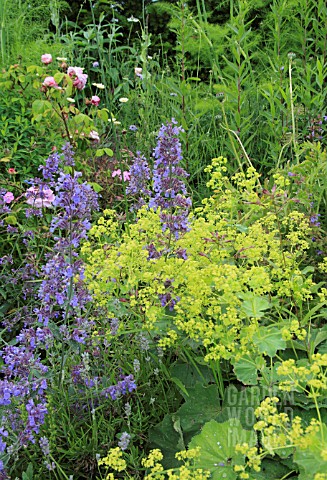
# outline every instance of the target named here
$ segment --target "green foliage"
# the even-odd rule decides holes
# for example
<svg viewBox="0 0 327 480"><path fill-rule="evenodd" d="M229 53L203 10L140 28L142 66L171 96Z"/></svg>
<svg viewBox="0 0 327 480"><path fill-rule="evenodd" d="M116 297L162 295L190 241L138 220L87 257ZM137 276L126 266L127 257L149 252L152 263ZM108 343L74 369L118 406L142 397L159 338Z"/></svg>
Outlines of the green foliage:
<svg viewBox="0 0 327 480"><path fill-rule="evenodd" d="M0 74L1 88L0 126L3 137L1 148L1 157L5 159L0 167L3 173L10 168L15 168L20 180L24 180L29 176L36 175L38 167L53 148L66 137L71 138L76 142L85 143L91 131L108 121L108 111L104 109L93 110L91 106L88 113L95 116L94 120L74 106L71 101L75 104L75 100L68 99L73 93L72 81L66 73L55 71L50 72L41 67L36 65L25 68L18 65L14 65ZM52 72L55 80L64 87L52 90L51 95L42 84L44 80ZM103 150L106 154L111 153L111 149L107 148ZM82 99L78 98L77 102L81 103ZM85 106L81 106L85 112ZM88 155L92 152L87 150Z"/></svg>
<svg viewBox="0 0 327 480"><path fill-rule="evenodd" d="M205 386L199 382L187 389L187 395L184 395L185 403L173 414L166 415L160 423L150 430L149 435L150 444L154 448L159 448L164 455L163 465L169 468L178 466L179 462L175 459L175 455L179 450L184 450L194 435L200 432L204 424L213 418L217 418L221 410L218 390L216 385ZM201 397L201 402L197 401Z"/></svg>
<svg viewBox="0 0 327 480"><path fill-rule="evenodd" d="M47 137L45 134L45 128L38 128L32 124L33 108L34 102L39 102L42 100L33 100L40 95L35 86L36 76L30 73L25 68L15 65L0 74L0 124L2 136L1 152L0 156L8 159L5 164L0 165L2 174L9 168L14 168L19 175L19 179L23 180L36 174L39 165L47 155L59 137L58 133L52 129L48 129Z"/></svg>
<svg viewBox="0 0 327 480"><path fill-rule="evenodd" d="M326 470L326 457L325 453L326 449L326 445L327 425L323 424L322 428L314 437L307 446L300 451L296 452L294 456L294 460L300 467L300 472L299 479L305 479L315 474L319 473L324 474Z"/></svg>
<svg viewBox="0 0 327 480"><path fill-rule="evenodd" d="M42 0L33 0L26 2L19 0L0 0L0 23L1 27L0 34L0 61L1 65L6 65L13 59L18 59L19 55L24 56L24 50L29 45L36 42L36 40L44 36L45 31L48 27L50 14L49 3Z"/></svg>
<svg viewBox="0 0 327 480"><path fill-rule="evenodd" d="M209 469L211 473L211 478L215 480L220 480L224 478L231 480L236 480L238 475L234 470L234 466L244 463L242 455L236 453L235 447L238 444L246 443L251 447L255 445L256 439L254 432L250 432L243 429L238 419L231 419L223 423L218 423L213 420L205 424L200 434L194 437L190 443L190 448L200 447L200 452L199 456L196 460L196 466L202 468Z"/></svg>

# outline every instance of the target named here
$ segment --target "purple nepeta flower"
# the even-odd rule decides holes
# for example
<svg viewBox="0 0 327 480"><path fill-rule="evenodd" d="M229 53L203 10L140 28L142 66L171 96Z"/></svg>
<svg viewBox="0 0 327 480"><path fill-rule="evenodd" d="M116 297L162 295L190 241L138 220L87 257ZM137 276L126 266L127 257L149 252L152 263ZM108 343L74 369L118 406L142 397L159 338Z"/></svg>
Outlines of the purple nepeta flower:
<svg viewBox="0 0 327 480"><path fill-rule="evenodd" d="M130 375L123 377L123 379L119 381L118 381L116 385L112 385L103 390L101 393L107 398L110 396L112 400L115 400L123 395L124 395L129 392L130 393L135 390L136 390L137 386L134 380L134 377L131 373Z"/></svg>
<svg viewBox="0 0 327 480"><path fill-rule="evenodd" d="M309 131L308 135L305 137L309 140L313 141L317 141L322 140L324 131L322 127L322 118L320 114L316 117L311 119L310 122L310 126L308 127Z"/></svg>
<svg viewBox="0 0 327 480"><path fill-rule="evenodd" d="M39 444L41 448L42 452L44 456L49 456L50 454L50 450L49 441L47 437L41 437L39 440Z"/></svg>
<svg viewBox="0 0 327 480"><path fill-rule="evenodd" d="M177 250L176 250L175 254L177 258L180 258L184 260L187 260L188 258L186 249L180 248Z"/></svg>
<svg viewBox="0 0 327 480"><path fill-rule="evenodd" d="M127 432L123 432L120 437L120 439L118 443L118 445L123 451L127 449L130 442L131 437Z"/></svg>
<svg viewBox="0 0 327 480"><path fill-rule="evenodd" d="M118 318L114 318L110 319L110 332L113 336L117 334L119 327L119 322Z"/></svg>
<svg viewBox="0 0 327 480"><path fill-rule="evenodd" d="M36 347L48 349L53 343L53 335L51 331L48 327L42 328L38 327L36 328L26 328L22 329L20 333L16 338L19 342L29 346L33 349L38 348Z"/></svg>
<svg viewBox="0 0 327 480"><path fill-rule="evenodd" d="M74 384L78 384L82 383L83 384L89 388L91 388L98 384L99 378L98 376L92 377L90 377L90 373L88 370L88 364L87 366L82 363L72 367L72 371L71 373L72 379Z"/></svg>
<svg viewBox="0 0 327 480"><path fill-rule="evenodd" d="M147 259L149 260L161 258L162 252L158 252L158 251L153 243L152 243L148 245L144 248L148 251L148 255Z"/></svg>
<svg viewBox="0 0 327 480"><path fill-rule="evenodd" d="M42 216L42 206L46 200L46 192L56 191L56 198L51 198L51 202L57 209L57 214L52 218L51 231L60 230L57 237L53 237L55 242L50 253L45 256L45 263L41 269L31 254L26 268L18 270L21 280L30 280L25 283L31 286L30 292L27 288L23 292L25 296L36 291L35 278L41 279L36 296L38 303L34 313L42 326L32 326L35 320L26 307L21 308L14 321L23 323L23 328L16 338L17 344L4 347L0 354L2 358L0 389L0 401L6 426L17 432L19 445L26 447L29 441L35 443L35 434L38 434L47 414L46 399L47 382L46 377L48 368L41 362L40 356L54 341L52 330L46 324L58 325L63 341L74 339L80 343L85 342L92 323L81 316L86 304L91 298L84 282L84 263L78 256L78 250L81 240L87 237L93 208L97 208L97 196L88 185L79 183L79 174L65 174L60 164L74 166L74 153L70 144L64 146L62 154L53 153L41 168L43 179L36 178L29 182L32 186L29 190L34 208L27 209L26 216L36 215ZM1 198L5 192L0 191L0 213L9 213L10 209ZM28 238L33 237L33 232L25 232ZM39 196L41 205L35 201ZM0 449L4 446L2 441Z"/></svg>
<svg viewBox="0 0 327 480"><path fill-rule="evenodd" d="M28 413L28 422L26 431L30 434L30 439L34 444L35 440L34 437L33 432L38 434L40 429L40 425L44 423L45 416L48 412L44 402L40 402L35 404L33 399L29 399L28 403L26 405L26 409Z"/></svg>
<svg viewBox="0 0 327 480"><path fill-rule="evenodd" d="M77 309L85 309L85 304L92 299L84 283L84 269L82 260L78 259L77 249L82 239L87 238L87 231L92 227L90 222L92 210L98 208L97 195L87 183L79 183L80 173L76 172L72 175L59 170L56 182L52 179L51 184L56 190L56 196L53 204L58 210L57 215L53 217L50 228L51 233L58 229L62 232L60 237L54 237L57 241L51 253L47 255L47 262L42 268L44 278L39 289L38 295L41 305L34 311L38 316L38 320L47 326L51 318L58 318L60 310L62 317L66 315L66 307L70 306L68 318L73 317L73 311ZM66 144L63 148L64 164L70 166L74 165L74 153L71 146ZM48 178L53 178L53 164L56 164L58 158L55 154L49 157L43 170ZM73 339L83 344L87 334L85 325L73 330Z"/></svg>
<svg viewBox="0 0 327 480"><path fill-rule="evenodd" d="M13 257L10 255L6 255L2 257L0 257L0 265L11 264L13 264Z"/></svg>
<svg viewBox="0 0 327 480"><path fill-rule="evenodd" d="M31 370L37 370L43 374L47 372L48 368L41 363L39 359L34 357L34 353L25 346L16 346L8 345L0 352L0 356L3 358L4 364L1 369L1 372L9 379L17 377L21 379L28 379L30 375Z"/></svg>
<svg viewBox="0 0 327 480"><path fill-rule="evenodd" d="M0 427L0 452L4 452L6 448L7 445L5 441L3 441L3 437L8 437L8 431L6 430L2 427Z"/></svg>
<svg viewBox="0 0 327 480"><path fill-rule="evenodd" d="M53 205L58 208L63 208L52 220L50 230L52 233L55 229L66 230L71 230L74 237L74 247L79 246L80 239L86 238L86 231L90 229L91 225L89 221L92 211L98 209L97 195L87 183L80 184L77 179L82 175L78 172L75 172L74 176L60 172L56 187L56 196Z"/></svg>
<svg viewBox="0 0 327 480"><path fill-rule="evenodd" d="M33 216L38 217L43 217L43 214L42 209L36 208L28 208L25 210L25 214L26 218L29 218Z"/></svg>
<svg viewBox="0 0 327 480"><path fill-rule="evenodd" d="M315 214L310 217L310 222L313 227L318 227L322 224L318 221L320 214Z"/></svg>
<svg viewBox="0 0 327 480"><path fill-rule="evenodd" d="M129 130L134 132L138 130L138 127L135 125L130 125L129 128Z"/></svg>
<svg viewBox="0 0 327 480"><path fill-rule="evenodd" d="M64 157L64 165L67 166L73 166L75 165L75 161L74 157L75 153L73 149L73 146L68 142L62 146L62 150Z"/></svg>
<svg viewBox="0 0 327 480"><path fill-rule="evenodd" d="M150 179L150 169L146 160L144 156L138 151L131 166L129 171L130 177L129 183L126 188L126 194L131 195L138 196L139 198L138 202L134 205L133 210L139 208L146 203L145 202L144 197L149 197L150 193L151 193L147 185Z"/></svg>
<svg viewBox="0 0 327 480"><path fill-rule="evenodd" d="M0 380L0 405L10 405L11 403L11 399L14 397L20 397L26 393L22 387L13 382L6 380Z"/></svg>
<svg viewBox="0 0 327 480"><path fill-rule="evenodd" d="M181 146L178 136L183 128L175 126L176 122L173 118L170 123L162 126L159 132L157 145L154 151L155 160L153 174L153 185L154 195L150 200L149 207L154 209L161 208L160 217L163 224L163 231L169 230L177 239L180 233L189 230L188 215L191 205L191 201L188 197L184 180L188 175L186 171L178 165L182 159Z"/></svg>
<svg viewBox="0 0 327 480"><path fill-rule="evenodd" d="M7 233L18 233L18 228L16 227L11 226L13 225L8 225L7 228Z"/></svg>
<svg viewBox="0 0 327 480"><path fill-rule="evenodd" d="M163 307L168 307L170 311L174 311L174 307L179 300L180 302L180 297L176 296L174 299L171 293L168 289L173 289L172 285L174 280L168 279L166 279L165 283L164 281L164 286L167 291L163 294L159 294L158 297L161 303L162 308Z"/></svg>
<svg viewBox="0 0 327 480"><path fill-rule="evenodd" d="M54 181L55 176L57 175L59 170L59 166L61 162L61 158L58 152L54 152L56 153L51 154L46 161L46 163L43 167L43 165L39 166L39 171L41 171L42 175L45 180Z"/></svg>
<svg viewBox="0 0 327 480"><path fill-rule="evenodd" d="M138 359L134 359L133 362L133 368L135 373L138 373L140 370L140 361Z"/></svg>
<svg viewBox="0 0 327 480"><path fill-rule="evenodd" d="M150 344L148 339L142 334L140 334L139 337L139 344L141 351L146 352L150 349Z"/></svg>

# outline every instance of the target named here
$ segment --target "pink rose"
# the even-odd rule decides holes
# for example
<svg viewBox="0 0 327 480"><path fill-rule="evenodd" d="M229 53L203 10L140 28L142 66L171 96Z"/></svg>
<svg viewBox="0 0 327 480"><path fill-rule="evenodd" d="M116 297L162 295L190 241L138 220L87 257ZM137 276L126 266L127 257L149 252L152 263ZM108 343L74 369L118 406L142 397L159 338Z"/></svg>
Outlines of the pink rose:
<svg viewBox="0 0 327 480"><path fill-rule="evenodd" d="M95 95L96 96L92 96L91 99L91 104L95 106L98 106L100 102L100 98L99 97Z"/></svg>
<svg viewBox="0 0 327 480"><path fill-rule="evenodd" d="M57 83L54 78L49 76L45 78L42 85L45 87L52 87L58 89L60 89L59 85Z"/></svg>
<svg viewBox="0 0 327 480"><path fill-rule="evenodd" d="M75 78L73 82L73 86L74 86L79 90L83 90L87 81L88 75L84 74L82 74Z"/></svg>
<svg viewBox="0 0 327 480"><path fill-rule="evenodd" d="M46 65L50 64L52 61L52 55L50 54L43 54L41 57L41 62Z"/></svg>
<svg viewBox="0 0 327 480"><path fill-rule="evenodd" d="M100 138L98 132L94 130L91 130L89 134L89 138L97 143L101 142L100 141Z"/></svg>
<svg viewBox="0 0 327 480"><path fill-rule="evenodd" d="M68 67L67 73L70 77L77 76L83 74L83 72L84 68L80 67Z"/></svg>
<svg viewBox="0 0 327 480"><path fill-rule="evenodd" d="M79 90L83 90L85 86L87 81L88 75L83 73L84 68L78 67L68 67L68 68L67 72L70 77L73 78L73 86L74 86Z"/></svg>
<svg viewBox="0 0 327 480"><path fill-rule="evenodd" d="M14 200L14 196L11 192L7 192L3 197L3 200L4 202L9 204L10 203Z"/></svg>
<svg viewBox="0 0 327 480"><path fill-rule="evenodd" d="M25 192L26 202L34 207L38 208L47 207L51 207L55 197L52 190L47 187L31 187Z"/></svg>

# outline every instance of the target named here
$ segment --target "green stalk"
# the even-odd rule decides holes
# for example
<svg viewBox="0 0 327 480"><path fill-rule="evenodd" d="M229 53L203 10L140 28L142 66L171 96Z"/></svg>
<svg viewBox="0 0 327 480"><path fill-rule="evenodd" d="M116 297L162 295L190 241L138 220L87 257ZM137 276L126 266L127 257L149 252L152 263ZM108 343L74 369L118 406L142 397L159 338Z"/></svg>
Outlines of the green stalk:
<svg viewBox="0 0 327 480"><path fill-rule="evenodd" d="M243 168L241 160L239 155L234 144L234 140L231 134L232 130L229 128L226 113L223 104L223 102L221 106L222 110L223 116L226 127L225 127L222 125L221 125L227 132L233 151L236 159L238 163L239 167L241 171L244 171Z"/></svg>
<svg viewBox="0 0 327 480"><path fill-rule="evenodd" d="M294 54L293 53L289 53L288 55L289 59L289 79L290 99L291 114L292 122L292 136L294 151L295 154L297 159L297 163L299 163L298 152L297 152L296 129L295 119L294 108L293 96L292 79L292 59L294 58Z"/></svg>

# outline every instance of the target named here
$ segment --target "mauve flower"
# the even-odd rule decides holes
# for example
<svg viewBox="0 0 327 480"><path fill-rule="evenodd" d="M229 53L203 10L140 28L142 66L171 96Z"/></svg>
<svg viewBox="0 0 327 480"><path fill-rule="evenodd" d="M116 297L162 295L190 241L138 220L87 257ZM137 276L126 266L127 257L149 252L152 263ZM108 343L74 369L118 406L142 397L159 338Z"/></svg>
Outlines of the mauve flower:
<svg viewBox="0 0 327 480"><path fill-rule="evenodd" d="M121 180L122 178L121 170L119 169L112 171L112 178L116 177L117 175ZM123 178L125 182L130 180L131 177L129 172L128 171L124 171L123 174Z"/></svg>
<svg viewBox="0 0 327 480"><path fill-rule="evenodd" d="M54 200L55 200L55 196L50 188L46 187L41 187L43 186L37 187L33 186L28 189L25 194L26 199L26 203L33 206L37 208L42 208L51 207Z"/></svg>
<svg viewBox="0 0 327 480"><path fill-rule="evenodd" d="M14 169L16 168L9 168L8 171L9 174L15 174L18 172Z"/></svg>
<svg viewBox="0 0 327 480"><path fill-rule="evenodd" d="M42 85L46 87L52 87L58 89L60 89L59 85L57 83L54 78L50 76L45 78Z"/></svg>
<svg viewBox="0 0 327 480"><path fill-rule="evenodd" d="M72 79L73 77L73 86L74 86L79 90L83 90L85 86L87 81L88 75L83 73L84 68L78 67L68 67L67 73Z"/></svg>
<svg viewBox="0 0 327 480"><path fill-rule="evenodd" d="M96 96L92 96L91 99L91 104L95 106L98 106L100 102L100 98L99 97L95 95Z"/></svg>
<svg viewBox="0 0 327 480"><path fill-rule="evenodd" d="M96 61L94 62L93 62L92 66L94 67L92 68L96 68L99 67L99 63L100 62Z"/></svg>
<svg viewBox="0 0 327 480"><path fill-rule="evenodd" d="M115 170L112 172L112 178L116 177L114 176L119 176L121 179L121 170L119 169Z"/></svg>
<svg viewBox="0 0 327 480"><path fill-rule="evenodd" d="M43 54L41 57L41 62L46 65L50 64L51 62L52 64L52 55L50 54Z"/></svg>
<svg viewBox="0 0 327 480"><path fill-rule="evenodd" d="M7 192L3 197L4 202L9 204L10 203L14 200L14 196L11 192Z"/></svg>

